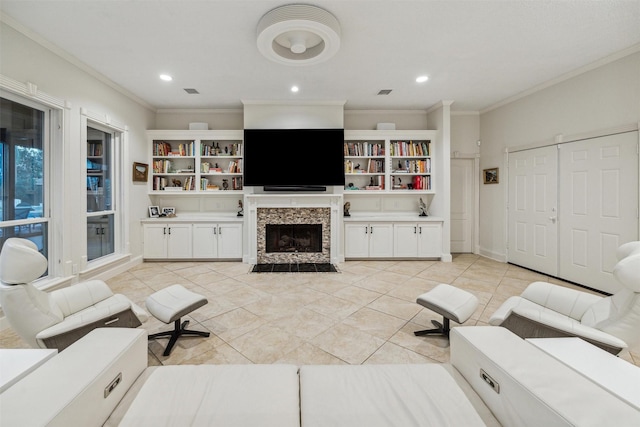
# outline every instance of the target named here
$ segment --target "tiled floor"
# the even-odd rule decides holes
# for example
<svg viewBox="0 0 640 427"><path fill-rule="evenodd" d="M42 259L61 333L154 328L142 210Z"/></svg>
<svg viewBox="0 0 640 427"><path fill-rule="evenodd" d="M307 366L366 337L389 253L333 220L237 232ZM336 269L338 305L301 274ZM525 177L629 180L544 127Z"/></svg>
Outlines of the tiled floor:
<svg viewBox="0 0 640 427"><path fill-rule="evenodd" d="M149 364L222 364L267 363L321 364L429 363L449 361L448 341L437 336L415 337L413 331L431 327L431 319L441 320L440 316L416 304L416 297L440 283L448 283L471 292L480 299L479 307L465 325L482 325L505 299L512 295L518 295L533 280L546 280L570 287L574 286L521 268L469 254L455 255L452 263L429 261L352 261L339 265L340 273L250 273L251 266L237 262L194 262L144 263L107 281L113 291L125 294L143 307L145 298L155 291L177 283L206 296L209 303L190 314L190 329L210 330L210 338L181 337L168 358L161 355L168 340L151 341L149 345ZM0 348L27 347L9 328L0 333ZM151 333L173 328L151 317L143 326ZM640 366L640 353L622 352L621 357Z"/></svg>

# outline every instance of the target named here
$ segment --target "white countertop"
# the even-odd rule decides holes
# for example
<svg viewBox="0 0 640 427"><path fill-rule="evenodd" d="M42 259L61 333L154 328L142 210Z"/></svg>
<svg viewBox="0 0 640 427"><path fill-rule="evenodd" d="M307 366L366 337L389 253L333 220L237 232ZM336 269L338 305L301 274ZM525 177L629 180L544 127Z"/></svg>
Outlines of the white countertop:
<svg viewBox="0 0 640 427"><path fill-rule="evenodd" d="M364 221L371 222L443 222L442 217L428 216L421 216L417 213L413 214L401 213L390 213L386 214L376 213L351 213L350 217L344 217L344 222L360 222Z"/></svg>
<svg viewBox="0 0 640 427"><path fill-rule="evenodd" d="M141 223L155 223L159 222L163 223L174 222L178 223L181 222L187 222L191 223L200 222L244 222L244 216L237 216L237 213L186 213L184 214L178 214L174 217L143 218L141 219Z"/></svg>

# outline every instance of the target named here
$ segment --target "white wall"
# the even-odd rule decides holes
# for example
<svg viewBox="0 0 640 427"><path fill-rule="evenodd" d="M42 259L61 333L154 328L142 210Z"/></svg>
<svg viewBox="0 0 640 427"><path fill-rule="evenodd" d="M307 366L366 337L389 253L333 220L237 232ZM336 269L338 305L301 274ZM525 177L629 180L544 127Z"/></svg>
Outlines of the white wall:
<svg viewBox="0 0 640 427"><path fill-rule="evenodd" d="M479 148L477 142L480 138L480 115L476 112L451 112L451 154L453 158L455 152L469 156L479 152Z"/></svg>
<svg viewBox="0 0 640 427"><path fill-rule="evenodd" d="M630 55L588 71L500 107L480 115L480 138L482 142L480 164L480 169L500 167L500 183L496 185L480 185L480 246L481 254L500 260L506 260L506 237L505 221L506 189L505 148L553 142L557 134L572 135L598 132L606 129L638 123L640 119L640 52Z"/></svg>
<svg viewBox="0 0 640 427"><path fill-rule="evenodd" d="M171 130L185 130L189 129L189 123L207 123L210 130L238 130L244 128L244 121L243 108L236 109L238 110L218 109L205 110L199 109L192 110L186 109L163 109L157 111L154 129Z"/></svg>
<svg viewBox="0 0 640 427"><path fill-rule="evenodd" d="M154 127L155 113L150 109L140 104L44 47L22 33L4 22L0 22L0 74L22 83L32 82L41 91L56 98L67 101L70 108L66 111L69 127L66 132L65 151L68 163L59 167L65 167L65 191L53 189L53 197L64 197L64 221L60 223L57 234L70 241L60 262L81 265L81 257L86 251L86 242L78 236L77 227L85 223L86 196L82 179L85 162L81 156L82 148L86 142L81 140L81 108L97 114L110 116L114 122L128 126L128 156L130 161L147 162L148 154L145 131ZM146 217L149 203L146 184L131 184L131 164L124 166L129 194L129 210L130 248L133 258L142 255L139 218Z"/></svg>

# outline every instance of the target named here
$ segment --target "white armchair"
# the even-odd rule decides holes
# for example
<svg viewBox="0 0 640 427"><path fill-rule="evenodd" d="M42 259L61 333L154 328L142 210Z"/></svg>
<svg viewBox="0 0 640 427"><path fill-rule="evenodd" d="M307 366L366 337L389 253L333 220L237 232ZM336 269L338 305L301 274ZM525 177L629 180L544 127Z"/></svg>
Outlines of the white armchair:
<svg viewBox="0 0 640 427"><path fill-rule="evenodd" d="M47 270L47 260L28 239L11 238L6 240L0 253L0 305L10 325L23 340L33 347L48 348L56 348L62 350L92 330L99 327L136 327L148 319L148 314L124 295L114 294L104 282L99 280L92 280L48 293L34 287L31 282L41 276Z"/></svg>
<svg viewBox="0 0 640 427"><path fill-rule="evenodd" d="M544 282L532 282L520 296L509 297L490 318L489 323L496 326L503 326L523 338L536 338L570 336L577 336L614 354L618 354L622 350L640 343L640 242L631 242L621 246L617 251L618 262L614 268L613 275L623 288L611 296L603 297Z"/></svg>

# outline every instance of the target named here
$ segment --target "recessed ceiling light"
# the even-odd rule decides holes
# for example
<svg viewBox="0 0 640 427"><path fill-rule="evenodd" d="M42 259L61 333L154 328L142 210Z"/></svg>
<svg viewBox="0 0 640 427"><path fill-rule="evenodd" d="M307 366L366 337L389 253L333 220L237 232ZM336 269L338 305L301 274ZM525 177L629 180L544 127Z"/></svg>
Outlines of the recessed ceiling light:
<svg viewBox="0 0 640 427"><path fill-rule="evenodd" d="M293 91L294 93L299 91L299 87L297 86L292 86L291 89L292 93Z"/></svg>
<svg viewBox="0 0 640 427"><path fill-rule="evenodd" d="M172 81L172 77L170 75L166 74L162 74L159 76L161 80L166 81Z"/></svg>
<svg viewBox="0 0 640 427"><path fill-rule="evenodd" d="M424 75L423 75L416 78L416 82L421 83L426 82L428 80L428 76Z"/></svg>

